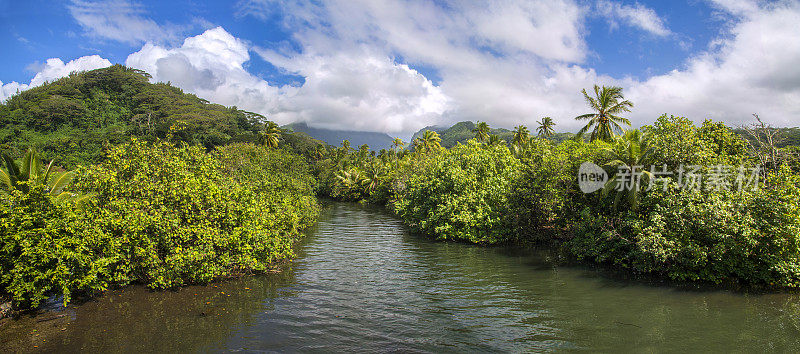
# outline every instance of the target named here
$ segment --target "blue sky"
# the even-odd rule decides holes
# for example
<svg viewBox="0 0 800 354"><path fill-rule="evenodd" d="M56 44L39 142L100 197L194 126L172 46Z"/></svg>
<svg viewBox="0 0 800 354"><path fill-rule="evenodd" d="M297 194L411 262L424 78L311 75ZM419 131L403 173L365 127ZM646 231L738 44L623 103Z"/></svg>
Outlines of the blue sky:
<svg viewBox="0 0 800 354"><path fill-rule="evenodd" d="M308 1L286 2L260 0L207 2L199 1L0 1L0 85L0 100L17 91L67 74L71 70L84 70L119 63L147 70L159 81L167 81L212 101L263 113L279 122L304 121L320 127L407 133L431 124L448 124L461 120L484 120L497 126L530 125L543 116L553 116L564 131L574 130L578 125L570 118L585 112L579 90L595 83L621 85L637 105L631 115L636 125L651 123L661 113L684 115L698 121L708 118L739 124L756 111L777 125L799 125L800 70L788 67L800 62L799 6L797 1L768 2L741 0L637 1L598 0L508 1L477 5L460 2L412 0L361 1Z"/></svg>

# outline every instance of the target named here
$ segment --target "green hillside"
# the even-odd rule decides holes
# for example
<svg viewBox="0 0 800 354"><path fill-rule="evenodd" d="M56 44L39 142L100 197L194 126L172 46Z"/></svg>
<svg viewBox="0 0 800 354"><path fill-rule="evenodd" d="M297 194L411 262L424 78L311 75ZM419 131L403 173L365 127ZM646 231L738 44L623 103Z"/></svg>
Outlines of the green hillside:
<svg viewBox="0 0 800 354"><path fill-rule="evenodd" d="M0 143L10 148L13 155L18 156L30 146L38 148L45 159L58 158L58 163L66 167L100 161L104 148L128 141L133 137L148 140L170 137L171 140L203 145L207 148L238 141L257 141L267 118L257 114L212 103L166 83L149 84L149 75L142 71L117 65L106 68L79 73L19 93L0 105ZM306 136L289 136L285 133L282 141L303 150L321 143Z"/></svg>

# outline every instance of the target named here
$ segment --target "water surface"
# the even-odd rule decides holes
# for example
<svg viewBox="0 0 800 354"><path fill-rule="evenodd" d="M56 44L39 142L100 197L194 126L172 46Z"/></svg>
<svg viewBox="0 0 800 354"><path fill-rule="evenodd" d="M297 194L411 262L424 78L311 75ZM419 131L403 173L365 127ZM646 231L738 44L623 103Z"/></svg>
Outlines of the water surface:
<svg viewBox="0 0 800 354"><path fill-rule="evenodd" d="M0 351L48 350L53 351L270 351L309 352L396 351L400 352L527 351L735 351L800 351L800 296L793 294L746 294L633 280L585 267L554 266L552 251L478 247L454 243L438 243L410 233L395 216L380 208L333 202L325 207L319 223L298 248L298 258L281 272L166 292L152 292L137 286L115 291L89 302L0 323Z"/></svg>

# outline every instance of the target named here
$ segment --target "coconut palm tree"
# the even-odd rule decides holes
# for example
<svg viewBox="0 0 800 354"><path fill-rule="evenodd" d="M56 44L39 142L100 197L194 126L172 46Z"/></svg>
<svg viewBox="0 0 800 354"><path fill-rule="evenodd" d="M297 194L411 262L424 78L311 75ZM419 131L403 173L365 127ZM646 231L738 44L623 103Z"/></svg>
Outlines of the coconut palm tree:
<svg viewBox="0 0 800 354"><path fill-rule="evenodd" d="M475 139L480 142L487 142L489 139L490 128L488 124L485 122L478 122L476 126L472 131L475 135Z"/></svg>
<svg viewBox="0 0 800 354"><path fill-rule="evenodd" d="M2 159L2 164L4 168L0 169L0 184L4 188L0 189L4 193L11 193L12 190L17 190L29 194L31 187L43 186L47 194L59 202L66 201L71 201L81 203L94 195L73 193L64 190L72 183L75 176L74 171L64 172L55 172L52 159L45 168L39 157L38 153L35 148L30 148L23 157L21 165L19 165L5 152L0 155Z"/></svg>
<svg viewBox="0 0 800 354"><path fill-rule="evenodd" d="M493 145L491 146L498 145L505 145L506 143L507 142L499 137L500 136L494 135L490 135L488 143L488 145Z"/></svg>
<svg viewBox="0 0 800 354"><path fill-rule="evenodd" d="M441 148L440 141L441 143L441 139L436 131L426 130L420 138L419 136L415 142L415 150L419 149L419 151L424 152L436 151Z"/></svg>
<svg viewBox="0 0 800 354"><path fill-rule="evenodd" d="M626 131L623 136L616 139L612 148L604 148L603 152L613 160L605 165L617 171L605 185L602 191L604 197L612 191L616 192L613 204L616 211L624 200L632 210L638 206L640 193L643 183L653 183L653 174L642 167L646 164L652 150L647 147L646 138L644 134L638 130Z"/></svg>
<svg viewBox="0 0 800 354"><path fill-rule="evenodd" d="M359 182L364 189L367 195L372 195L377 188L380 184L385 175L385 169L381 165L373 163L367 167L363 173L360 177Z"/></svg>
<svg viewBox="0 0 800 354"><path fill-rule="evenodd" d="M552 137L554 133L553 127L556 126L551 117L544 117L538 122L539 126L537 129L537 136Z"/></svg>
<svg viewBox="0 0 800 354"><path fill-rule="evenodd" d="M394 138L392 144L392 148L396 151L402 150L405 145L405 142L401 139L399 137L395 137L397 138Z"/></svg>
<svg viewBox="0 0 800 354"><path fill-rule="evenodd" d="M630 112L630 108L633 108L633 103L624 99L621 87L610 86L612 87L594 85L594 97L590 96L584 88L582 92L587 103L595 112L582 115L575 117L576 120L590 120L579 132L577 136L580 137L588 131L593 130L590 137L592 141L597 140L612 141L616 133L622 133L624 130L620 124L624 124L630 126L630 121L617 115L623 112Z"/></svg>
<svg viewBox="0 0 800 354"><path fill-rule="evenodd" d="M529 140L530 133L527 127L523 125L515 127L513 133L512 144L515 146L520 146L524 144Z"/></svg>
<svg viewBox="0 0 800 354"><path fill-rule="evenodd" d="M272 122L267 122L266 127L260 131L262 144L272 148L277 148L279 143L281 134L281 130L276 123Z"/></svg>

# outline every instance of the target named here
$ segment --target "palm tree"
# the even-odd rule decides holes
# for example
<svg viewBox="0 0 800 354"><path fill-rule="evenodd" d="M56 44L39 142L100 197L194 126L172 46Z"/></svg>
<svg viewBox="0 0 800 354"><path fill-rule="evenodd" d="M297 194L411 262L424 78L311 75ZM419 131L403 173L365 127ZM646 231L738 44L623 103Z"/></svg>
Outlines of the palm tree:
<svg viewBox="0 0 800 354"><path fill-rule="evenodd" d="M477 126L471 131L476 134L475 135L475 139L480 142L485 142L489 140L489 138L490 128L488 124L484 122L478 122Z"/></svg>
<svg viewBox="0 0 800 354"><path fill-rule="evenodd" d="M420 138L419 136L415 142L415 151L418 147L420 151L425 152L435 151L441 148L440 141L441 143L441 139L436 131L426 130Z"/></svg>
<svg viewBox="0 0 800 354"><path fill-rule="evenodd" d="M504 145L506 144L505 140L501 139L499 136L495 135L491 135L489 138L488 145L493 145L491 146L498 145Z"/></svg>
<svg viewBox="0 0 800 354"><path fill-rule="evenodd" d="M374 163L367 167L367 168L361 176L359 180L360 185L364 188L367 195L372 195L377 188L380 184L385 174L385 169L381 166Z"/></svg>
<svg viewBox="0 0 800 354"><path fill-rule="evenodd" d="M604 148L603 151L613 160L605 165L613 168L616 172L605 185L602 192L603 196L607 196L610 191L615 191L616 195L613 204L616 211L621 204L623 200L627 201L630 208L635 210L638 205L640 192L642 183L653 183L653 174L641 167L645 165L646 161L649 157L651 150L647 147L646 138L639 130L627 131L622 137L616 139L614 146L611 148ZM642 170L634 170L637 166Z"/></svg>
<svg viewBox="0 0 800 354"><path fill-rule="evenodd" d="M52 160L44 167L35 148L30 148L23 157L21 165L18 166L14 160L5 151L0 157L5 168L0 170L0 181L5 189L1 191L7 194L15 190L25 193L29 193L31 187L39 186L43 186L46 192L49 196L53 197L55 201L72 201L80 203L93 196L93 194L78 194L65 191L75 177L74 171L55 173Z"/></svg>
<svg viewBox="0 0 800 354"><path fill-rule="evenodd" d="M530 133L527 127L523 125L519 125L521 126L517 126L513 132L512 144L515 146L520 146L526 143L529 139Z"/></svg>
<svg viewBox="0 0 800 354"><path fill-rule="evenodd" d="M361 198L361 190L360 188L362 180L360 171L355 168L351 168L348 170L341 170L335 174L336 181L335 186L339 194L348 199L352 199L356 200Z"/></svg>
<svg viewBox="0 0 800 354"><path fill-rule="evenodd" d="M582 92L587 103L596 112L582 115L575 117L576 120L589 120L585 127L580 130L577 136L580 137L592 128L591 141L597 140L612 141L615 133L620 133L624 131L620 124L624 124L630 126L631 122L627 119L617 115L623 112L630 112L630 108L633 108L633 103L624 99L621 87L610 86L612 87L594 85L594 97L589 96L584 88Z"/></svg>
<svg viewBox="0 0 800 354"><path fill-rule="evenodd" d="M397 137L393 139L392 148L396 151L402 150L405 145L405 144L401 138Z"/></svg>
<svg viewBox="0 0 800 354"><path fill-rule="evenodd" d="M540 136L551 137L554 133L553 127L556 126L551 117L544 117L538 122L539 126L537 129L537 135Z"/></svg>
<svg viewBox="0 0 800 354"><path fill-rule="evenodd" d="M260 132L261 136L261 140L262 144L272 148L277 148L279 143L281 134L281 130L276 123L272 122L267 122L267 126Z"/></svg>

